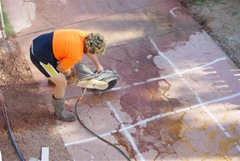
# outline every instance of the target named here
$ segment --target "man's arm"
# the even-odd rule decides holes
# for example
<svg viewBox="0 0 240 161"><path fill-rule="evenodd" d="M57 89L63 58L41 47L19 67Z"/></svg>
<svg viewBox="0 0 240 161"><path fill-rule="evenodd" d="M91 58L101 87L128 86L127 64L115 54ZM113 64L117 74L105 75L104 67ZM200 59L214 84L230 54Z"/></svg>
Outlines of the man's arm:
<svg viewBox="0 0 240 161"><path fill-rule="evenodd" d="M85 54L88 56L95 65L96 67L96 72L102 71L103 69L102 65L100 64L98 60L96 55L89 53Z"/></svg>
<svg viewBox="0 0 240 161"><path fill-rule="evenodd" d="M58 67L56 67L59 72L64 74L66 76L70 76L72 72L71 73L71 69L65 70L63 68L59 62L57 66Z"/></svg>

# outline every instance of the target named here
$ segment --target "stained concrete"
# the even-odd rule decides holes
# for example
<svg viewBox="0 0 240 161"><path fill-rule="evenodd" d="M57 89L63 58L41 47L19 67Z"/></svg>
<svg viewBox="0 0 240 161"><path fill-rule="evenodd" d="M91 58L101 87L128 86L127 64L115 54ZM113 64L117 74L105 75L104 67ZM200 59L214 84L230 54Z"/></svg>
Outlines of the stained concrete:
<svg viewBox="0 0 240 161"><path fill-rule="evenodd" d="M105 69L116 70L120 77L117 85L113 90L105 93L97 94L87 93L78 105L78 114L85 124L95 132L113 143L134 160L138 161L183 160L239 160L240 148L239 142L240 132L239 112L240 98L240 71L231 61L224 52L201 27L185 10L177 0L126 0L122 1L114 0L99 1L95 0L80 0L43 1L31 0L23 3L32 3L36 6L35 17L31 22L31 26L26 26L17 33L17 39L27 59L29 46L33 38L42 33L62 28L76 28L85 30L89 32L100 32L107 38L108 46L105 56L98 58ZM75 161L84 160L126 160L121 154L110 146L102 142L90 134L77 122L71 123L62 123L59 128L64 144ZM41 90L51 111L51 93L54 87L48 85L47 80L29 63ZM66 91L67 104L66 108L72 111L78 97L82 93L80 88L70 86ZM5 0L3 3L9 16L21 19L16 14L16 10L21 11L21 5L14 9L10 2ZM82 61L93 69L95 68L88 59Z"/></svg>

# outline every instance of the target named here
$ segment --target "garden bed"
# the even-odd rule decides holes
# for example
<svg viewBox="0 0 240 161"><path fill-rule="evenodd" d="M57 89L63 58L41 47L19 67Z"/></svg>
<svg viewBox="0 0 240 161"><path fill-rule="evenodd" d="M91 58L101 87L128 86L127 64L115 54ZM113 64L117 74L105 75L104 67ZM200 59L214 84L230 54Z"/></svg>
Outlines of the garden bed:
<svg viewBox="0 0 240 161"><path fill-rule="evenodd" d="M202 25L204 30L208 32L212 37L222 48L240 69L240 32L239 28L240 20L240 0L179 0L186 8L193 17Z"/></svg>

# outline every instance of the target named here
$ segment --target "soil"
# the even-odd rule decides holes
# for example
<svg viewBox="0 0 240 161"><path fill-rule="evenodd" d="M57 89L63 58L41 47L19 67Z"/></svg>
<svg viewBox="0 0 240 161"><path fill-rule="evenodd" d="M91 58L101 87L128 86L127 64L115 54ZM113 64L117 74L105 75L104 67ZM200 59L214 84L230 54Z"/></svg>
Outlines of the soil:
<svg viewBox="0 0 240 161"><path fill-rule="evenodd" d="M204 30L208 32L212 37L222 48L226 52L236 65L240 68L240 31L239 27L240 21L240 0L184 0L179 0L186 8L191 15L202 25Z"/></svg>
<svg viewBox="0 0 240 161"><path fill-rule="evenodd" d="M61 122L54 120L47 106L44 102L43 96L40 94L37 82L34 79L26 60L23 55L18 45L13 38L0 39L0 91L3 95L12 129L13 134L18 145L25 159L28 160L32 157L40 159L42 147L50 147L50 160L63 160L65 161L72 160L71 157L65 148L58 132L58 126ZM200 5L196 4L196 0L179 0L186 8L193 17L202 25L204 30L208 32L222 47L240 69L240 32L239 28L240 20L240 0L209 0ZM5 122L2 114L0 114L0 143L1 141L0 148L4 161L16 161L20 160L11 142Z"/></svg>
<svg viewBox="0 0 240 161"><path fill-rule="evenodd" d="M9 119L14 138L26 160L28 160L32 157L40 159L42 147L50 147L50 160L63 160L65 161L72 160L64 146L60 136L57 132L57 127L61 122L54 120L46 105L44 104L44 100L39 91L38 85L32 76L32 74L26 60L23 55L17 43L12 39L0 39L0 92L2 93L7 109ZM20 160L11 142L7 128L2 114L0 114L0 128L1 126L0 135L0 148L4 161L16 161Z"/></svg>

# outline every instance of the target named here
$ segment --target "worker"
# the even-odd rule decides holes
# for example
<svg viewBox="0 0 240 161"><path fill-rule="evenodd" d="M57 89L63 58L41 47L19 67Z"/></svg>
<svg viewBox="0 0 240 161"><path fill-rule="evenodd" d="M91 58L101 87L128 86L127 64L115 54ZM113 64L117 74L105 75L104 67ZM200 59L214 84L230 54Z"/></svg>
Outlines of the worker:
<svg viewBox="0 0 240 161"><path fill-rule="evenodd" d="M97 33L88 33L84 31L76 29L61 29L55 31L43 34L33 39L30 49L30 58L32 62L39 70L42 73L52 82L55 84L52 99L52 105L54 109L54 114L55 118L61 120L69 122L75 121L76 119L75 115L72 112L64 111L65 101L65 91L68 85L66 77L71 75L74 70L74 65L82 60L83 56L85 55L95 64L96 70L94 71L98 72L103 70L102 66L99 62L97 56L105 54L106 43L104 38L101 34Z"/></svg>

